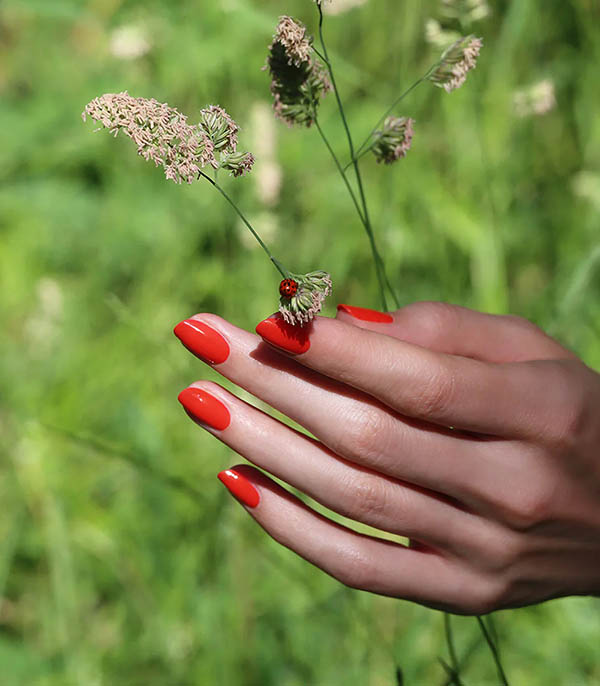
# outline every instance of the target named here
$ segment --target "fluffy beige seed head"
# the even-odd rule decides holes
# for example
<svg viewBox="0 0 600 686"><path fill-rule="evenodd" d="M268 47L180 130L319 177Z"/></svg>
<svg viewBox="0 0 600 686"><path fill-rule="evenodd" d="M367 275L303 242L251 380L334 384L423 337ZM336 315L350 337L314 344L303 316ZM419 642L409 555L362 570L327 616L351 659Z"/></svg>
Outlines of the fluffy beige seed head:
<svg viewBox="0 0 600 686"><path fill-rule="evenodd" d="M310 61L310 43L306 36L306 27L296 21L288 16L282 16L279 20L273 40L282 44L288 59L288 64L293 64L299 67L302 63Z"/></svg>
<svg viewBox="0 0 600 686"><path fill-rule="evenodd" d="M125 91L117 94L108 93L94 99L87 104L82 115L83 121L88 116L97 121L115 136L121 131L136 144L138 154L148 161L153 161L156 166L163 166L166 178L178 183L184 181L191 183L197 179L200 169L208 165L218 168L219 165L214 156L214 146L202 129L197 125L188 125L186 116L166 103L160 103L154 99L134 98Z"/></svg>
<svg viewBox="0 0 600 686"><path fill-rule="evenodd" d="M461 38L451 45L443 54L438 65L435 69L428 77L435 85L442 87L449 93L458 88L464 83L468 72L474 68L482 46L482 39L470 35Z"/></svg>

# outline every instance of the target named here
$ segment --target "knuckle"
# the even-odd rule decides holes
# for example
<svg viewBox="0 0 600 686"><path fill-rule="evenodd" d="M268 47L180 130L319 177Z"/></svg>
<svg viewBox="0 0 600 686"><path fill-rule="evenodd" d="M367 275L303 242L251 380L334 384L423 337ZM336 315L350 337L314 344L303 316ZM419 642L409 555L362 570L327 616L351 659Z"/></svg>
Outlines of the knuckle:
<svg viewBox="0 0 600 686"><path fill-rule="evenodd" d="M508 593L508 585L503 581L496 579L484 581L476 591L473 600L473 606L475 610L474 614L481 615L488 614L502 608Z"/></svg>
<svg viewBox="0 0 600 686"><path fill-rule="evenodd" d="M419 393L418 401L421 413L426 419L434 419L444 417L454 401L457 382L455 375L451 369L438 366L438 368L433 370L425 381Z"/></svg>
<svg viewBox="0 0 600 686"><path fill-rule="evenodd" d="M578 360L577 356L571 351L564 347L547 333L544 329L526 318L515 315L499 315L498 317L512 329L513 338L520 340L524 343L523 350L527 359L533 359L539 357L546 359L565 359ZM534 354L534 349L538 352Z"/></svg>
<svg viewBox="0 0 600 686"><path fill-rule="evenodd" d="M577 375L571 373L571 365L558 365L562 378L558 379L555 388L561 392L561 399L560 408L551 419L548 431L552 445L562 454L569 453L575 446L584 432L589 419L590 409L590 404L586 395L581 389L586 387L578 381Z"/></svg>
<svg viewBox="0 0 600 686"><path fill-rule="evenodd" d="M508 586L506 582L495 577L481 576L471 582L465 596L465 600L462 609L465 614L472 615L484 615L494 611L503 607L508 593Z"/></svg>
<svg viewBox="0 0 600 686"><path fill-rule="evenodd" d="M348 509L357 520L365 522L379 520L387 510L389 502L388 485L384 478L374 474L365 474L357 482L352 484L349 497L352 501L352 505Z"/></svg>
<svg viewBox="0 0 600 686"><path fill-rule="evenodd" d="M401 316L414 323L419 335L419 344L428 347L434 347L446 336L448 331L454 329L460 321L460 309L453 305L446 303L434 301L423 301L409 305L401 309Z"/></svg>
<svg viewBox="0 0 600 686"><path fill-rule="evenodd" d="M484 552L485 553L484 562L486 570L495 573L506 573L516 565L526 552L526 548L521 537L513 532L509 532L505 535L499 536L487 542Z"/></svg>
<svg viewBox="0 0 600 686"><path fill-rule="evenodd" d="M549 521L552 517L552 507L555 496L554 489L542 483L538 483L534 486L530 486L524 491L520 493L518 498L513 502L505 505L504 517L507 524L514 530L524 532L540 527Z"/></svg>
<svg viewBox="0 0 600 686"><path fill-rule="evenodd" d="M571 406L565 408L561 415L553 424L551 441L560 454L566 454L571 452L575 446L581 433L583 424L583 413L581 408Z"/></svg>
<svg viewBox="0 0 600 686"><path fill-rule="evenodd" d="M372 463L381 455L389 428L389 421L384 412L372 405L363 404L353 411L352 415L345 424L343 434L338 440L339 452L349 458L360 463L365 462Z"/></svg>
<svg viewBox="0 0 600 686"><path fill-rule="evenodd" d="M376 580L377 576L374 560L359 547L356 547L351 550L345 550L336 556L336 561L328 571L335 578L347 587L359 590L371 590L376 588Z"/></svg>
<svg viewBox="0 0 600 686"><path fill-rule="evenodd" d="M516 315L508 314L506 315L502 315L503 320L525 333L529 333L546 336L544 332L540 327L524 317Z"/></svg>

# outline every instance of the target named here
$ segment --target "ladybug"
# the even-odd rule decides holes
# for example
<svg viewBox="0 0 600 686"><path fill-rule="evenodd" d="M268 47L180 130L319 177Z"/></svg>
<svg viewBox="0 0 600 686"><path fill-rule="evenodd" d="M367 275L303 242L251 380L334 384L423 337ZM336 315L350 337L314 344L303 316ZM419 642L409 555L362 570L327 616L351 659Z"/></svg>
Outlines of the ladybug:
<svg viewBox="0 0 600 686"><path fill-rule="evenodd" d="M298 288L298 284L295 280L288 278L282 280L279 286L279 291L281 296L286 298L290 298L296 295Z"/></svg>

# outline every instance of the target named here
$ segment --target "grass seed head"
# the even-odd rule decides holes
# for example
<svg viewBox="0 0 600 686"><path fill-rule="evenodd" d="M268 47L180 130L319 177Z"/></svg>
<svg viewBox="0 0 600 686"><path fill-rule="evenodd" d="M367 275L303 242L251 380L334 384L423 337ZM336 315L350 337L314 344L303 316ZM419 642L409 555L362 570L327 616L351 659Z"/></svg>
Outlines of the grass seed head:
<svg viewBox="0 0 600 686"><path fill-rule="evenodd" d="M309 126L313 123L321 99L331 88L327 73L319 61L310 54L311 41L306 37L306 27L287 16L282 16L280 20L269 48L266 67L272 76L271 91L273 98L273 106L276 116L291 126L295 124Z"/></svg>
<svg viewBox="0 0 600 686"><path fill-rule="evenodd" d="M438 65L428 78L438 87L443 87L448 93L460 87L465 81L468 72L474 68L482 46L482 39L471 35L459 39L446 49L442 55Z"/></svg>
<svg viewBox="0 0 600 686"><path fill-rule="evenodd" d="M124 91L117 94L108 93L94 99L86 105L82 115L84 122L88 116L101 124L115 136L121 131L136 144L138 154L146 160L163 167L166 178L178 183L184 182L191 183L198 179L200 170L207 166L227 169L236 177L249 171L254 161L252 153L237 153L237 134L239 127L223 108L214 105L202 110L200 123L193 125L188 124L187 117L166 103L160 103L154 99L134 98ZM215 153L220 153L218 160Z"/></svg>
<svg viewBox="0 0 600 686"><path fill-rule="evenodd" d="M289 277L298 284L295 293L291 297L281 296L279 310L287 324L303 326L311 321L321 311L324 300L332 291L332 281L330 275L322 269L302 275L290 274Z"/></svg>
<svg viewBox="0 0 600 686"><path fill-rule="evenodd" d="M414 119L405 117L388 117L385 120L381 129L375 132L375 140L372 150L378 162L383 162L386 164L391 164L404 157L410 148L414 133L413 129Z"/></svg>

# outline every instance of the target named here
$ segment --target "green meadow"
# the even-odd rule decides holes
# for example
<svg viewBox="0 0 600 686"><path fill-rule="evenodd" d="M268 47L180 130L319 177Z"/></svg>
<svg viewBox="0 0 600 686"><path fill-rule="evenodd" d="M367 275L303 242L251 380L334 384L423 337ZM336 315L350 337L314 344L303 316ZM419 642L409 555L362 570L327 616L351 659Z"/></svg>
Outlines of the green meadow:
<svg viewBox="0 0 600 686"><path fill-rule="evenodd" d="M79 116L88 100L109 91L164 100L196 121L200 108L219 103L241 124L241 148L257 155L255 170L239 180L223 176L223 183L276 254L295 273L326 268L335 284L323 314L334 316L336 302L379 307L377 281L366 236L316 129L290 129L272 117L265 53L280 14L290 14L316 30L317 10L309 0L6 0L0 6L0 324L0 686L396 686L399 667L408 686L447 683L439 658L447 659L442 614L410 603L347 589L268 538L216 480L216 473L241 459L187 419L175 396L200 377L218 381L248 401L257 403L189 354L172 335L173 325L196 312L213 312L248 330L277 308L279 275L222 198L206 182L177 186L141 159L126 136L113 137ZM490 13L462 28L485 39L478 65L462 88L449 94L427 82L416 88L395 113L416 119L414 143L406 158L389 168L366 156L361 162L376 236L401 302L442 300L488 311L525 315L600 369L600 8L596 0L490 0ZM324 28L354 137L361 141L388 105L439 57L440 47L425 39L427 21L436 18L446 30L460 30L458 20L443 16L439 0L368 0L361 4L334 0ZM494 615L504 665L512 685L581 686L600 683L600 599L571 598ZM472 617L453 622L466 686L498 684L493 661ZM347 159L346 141L331 94L321 103L320 120L340 158ZM534 90L541 81L552 91L540 105Z"/></svg>

